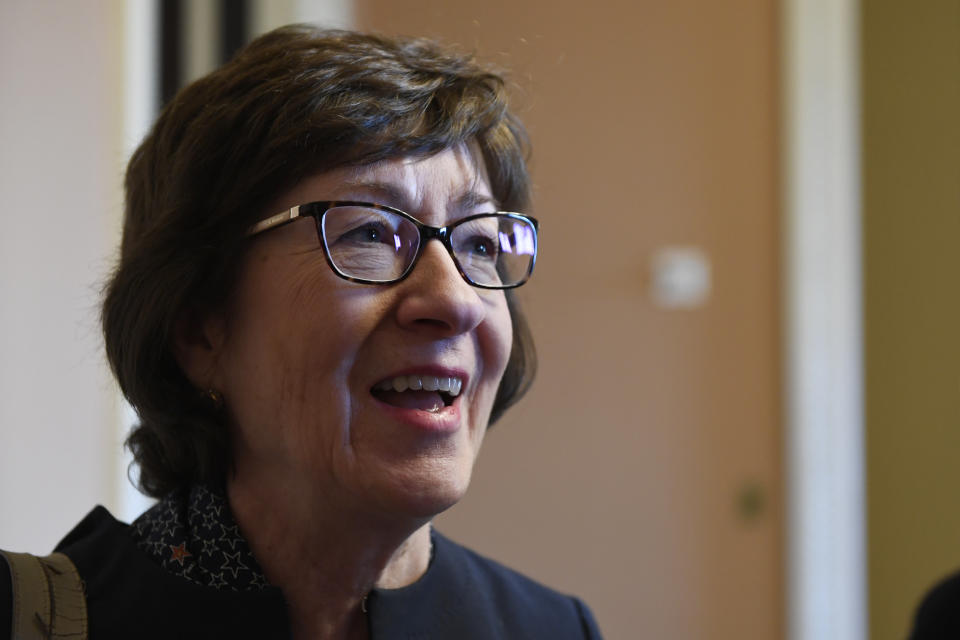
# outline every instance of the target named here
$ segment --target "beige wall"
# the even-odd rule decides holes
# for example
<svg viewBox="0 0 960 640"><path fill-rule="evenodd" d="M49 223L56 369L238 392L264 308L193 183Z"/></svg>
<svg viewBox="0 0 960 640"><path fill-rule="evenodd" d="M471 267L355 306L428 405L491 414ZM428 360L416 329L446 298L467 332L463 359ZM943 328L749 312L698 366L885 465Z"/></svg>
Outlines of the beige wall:
<svg viewBox="0 0 960 640"><path fill-rule="evenodd" d="M532 394L490 433L469 496L438 524L454 537L557 588L584 596L609 638L782 638L778 229L777 190L777 47L775 2L765 0L577 3L539 0L451 3L440 0L359 0L357 26L395 33L442 36L510 69L519 111L532 132L536 214L543 220L542 253L533 282L522 291L541 355L541 372ZM714 288L706 305L686 311L661 309L651 303L648 272L651 253L667 244L702 248L713 264ZM737 502L753 484L762 495L764 507L754 520L738 516Z"/></svg>
<svg viewBox="0 0 960 640"><path fill-rule="evenodd" d="M115 388L104 364L97 315L100 282L110 265L117 238L122 168L122 11L119 2L76 3L69 0L6 0L0 3L0 266L0 547L46 553L96 502L114 506L120 466L120 443L115 434Z"/></svg>
<svg viewBox="0 0 960 640"><path fill-rule="evenodd" d="M881 640L904 637L914 609L924 590L943 575L960 567L960 406L960 4L955 0L932 0L914 3L868 0L863 3L863 126L867 461L869 536L869 600L872 637Z"/></svg>

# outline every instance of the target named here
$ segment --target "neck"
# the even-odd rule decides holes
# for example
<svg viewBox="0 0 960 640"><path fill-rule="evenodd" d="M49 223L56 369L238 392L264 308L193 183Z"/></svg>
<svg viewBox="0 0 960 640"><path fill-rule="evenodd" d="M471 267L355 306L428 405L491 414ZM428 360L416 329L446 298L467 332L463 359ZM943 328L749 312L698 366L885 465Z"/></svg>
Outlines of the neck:
<svg viewBox="0 0 960 640"><path fill-rule="evenodd" d="M351 509L339 508L308 492L290 491L256 479L247 482L236 476L228 482L227 493L233 515L270 583L281 589L288 604L294 638L368 638L363 605L366 596L373 587L398 588L411 584L421 577L428 567L430 556L429 521L393 522Z"/></svg>

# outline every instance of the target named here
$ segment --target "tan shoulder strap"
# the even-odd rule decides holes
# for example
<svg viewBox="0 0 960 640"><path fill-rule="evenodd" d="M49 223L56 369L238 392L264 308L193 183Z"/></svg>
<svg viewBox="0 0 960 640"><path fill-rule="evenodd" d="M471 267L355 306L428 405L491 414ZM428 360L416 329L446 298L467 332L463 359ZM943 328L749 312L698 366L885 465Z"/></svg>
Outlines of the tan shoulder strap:
<svg viewBox="0 0 960 640"><path fill-rule="evenodd" d="M6 559L10 570L13 595L12 624L12 640L53 640L63 638L87 640L87 619L86 602L81 579L75 567L66 555L57 552L43 558L29 554L0 551Z"/></svg>

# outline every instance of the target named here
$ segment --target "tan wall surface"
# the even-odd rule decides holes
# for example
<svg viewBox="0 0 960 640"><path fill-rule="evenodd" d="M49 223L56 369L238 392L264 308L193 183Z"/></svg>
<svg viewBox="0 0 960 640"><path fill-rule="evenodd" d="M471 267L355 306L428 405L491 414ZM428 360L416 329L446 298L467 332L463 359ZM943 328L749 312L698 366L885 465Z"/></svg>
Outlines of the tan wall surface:
<svg viewBox="0 0 960 640"><path fill-rule="evenodd" d="M776 89L778 85L775 3L770 0L572 3L540 0L452 3L441 0L358 0L357 26L392 33L440 36L511 70L520 115L530 128L534 144L535 213L543 221L542 254L533 282L522 292L542 359L535 390L490 433L468 498L438 523L457 539L555 587L585 597L608 638L690 638L770 640L782 636L779 361ZM661 310L650 303L647 270L652 251L673 244L701 247L712 261L714 288L707 305L690 311ZM760 516L747 522L736 513L738 495L754 482L765 505Z"/></svg>
<svg viewBox="0 0 960 640"><path fill-rule="evenodd" d="M0 5L0 313L0 548L46 554L97 502L116 508L117 485L121 480L120 438L115 435L117 395L103 356L98 314L100 283L110 267L118 236L116 225L121 207L122 145L122 5L118 2L78 3L65 0L1 0Z"/></svg>
<svg viewBox="0 0 960 640"><path fill-rule="evenodd" d="M935 0L913 3L867 0L862 6L866 380L869 596L871 636L877 640L903 638L920 596L934 581L960 566L960 405L960 1Z"/></svg>

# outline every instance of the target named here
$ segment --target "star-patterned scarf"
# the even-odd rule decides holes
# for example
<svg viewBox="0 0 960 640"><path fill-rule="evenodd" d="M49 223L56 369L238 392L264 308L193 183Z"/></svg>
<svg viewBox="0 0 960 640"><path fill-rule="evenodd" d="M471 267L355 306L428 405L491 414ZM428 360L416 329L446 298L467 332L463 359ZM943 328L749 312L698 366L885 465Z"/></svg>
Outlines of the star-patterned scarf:
<svg viewBox="0 0 960 640"><path fill-rule="evenodd" d="M221 590L246 591L264 589L268 583L233 518L227 500L223 494L203 486L196 486L189 490L172 494L142 514L130 528L138 547L167 571L195 583Z"/></svg>

